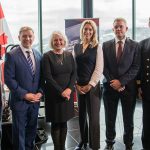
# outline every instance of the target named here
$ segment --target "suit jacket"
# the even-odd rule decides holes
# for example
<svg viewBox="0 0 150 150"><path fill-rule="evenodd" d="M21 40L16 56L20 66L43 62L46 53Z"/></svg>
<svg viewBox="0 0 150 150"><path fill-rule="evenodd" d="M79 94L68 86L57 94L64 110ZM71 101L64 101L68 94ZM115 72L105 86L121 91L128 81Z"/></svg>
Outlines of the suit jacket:
<svg viewBox="0 0 150 150"><path fill-rule="evenodd" d="M104 71L103 73L108 83L110 80L117 79L121 82L121 83L123 86L127 84L131 81L136 77L139 70L140 62L140 56L139 47L138 43L132 40L127 38L124 45L123 53L121 57L119 62L117 64L116 53L115 39L108 41L103 43L104 64Z"/></svg>
<svg viewBox="0 0 150 150"><path fill-rule="evenodd" d="M10 95L10 101L11 107L12 109L16 107L21 109L25 106L21 106L24 100L23 98L26 93L37 93L40 89L40 74L41 68L40 70L41 57L40 53L34 49L33 48L33 52L35 59L35 67L36 65L35 75L33 76L29 65L26 58L23 53L19 45L18 47L12 50L6 54L6 59L4 69L5 84L7 85L10 90L11 94ZM17 103L18 102L20 103Z"/></svg>
<svg viewBox="0 0 150 150"><path fill-rule="evenodd" d="M148 38L143 40L138 44L140 45L141 55L141 66L139 74L139 76L138 76L141 81L141 85L143 94L144 95L148 98L149 98L150 82L150 38Z"/></svg>

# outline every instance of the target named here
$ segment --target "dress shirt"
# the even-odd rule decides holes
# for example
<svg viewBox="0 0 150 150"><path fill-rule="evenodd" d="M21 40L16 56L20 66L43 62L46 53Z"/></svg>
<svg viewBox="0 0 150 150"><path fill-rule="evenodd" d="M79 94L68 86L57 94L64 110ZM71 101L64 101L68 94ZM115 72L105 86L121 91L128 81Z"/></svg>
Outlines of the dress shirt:
<svg viewBox="0 0 150 150"><path fill-rule="evenodd" d="M96 63L95 68L90 80L89 84L93 86L94 87L95 87L102 77L103 73L104 64L103 59L103 53L101 45L98 45L96 59Z"/></svg>
<svg viewBox="0 0 150 150"><path fill-rule="evenodd" d="M120 39L115 38L116 50L116 57L117 55L119 43L117 42L122 41L122 53L123 51L126 38L126 35L122 40L118 40ZM118 92L119 92L123 91L125 88L125 86L124 86L120 88L119 87Z"/></svg>
<svg viewBox="0 0 150 150"><path fill-rule="evenodd" d="M30 52L30 56L33 64L34 73L36 68L35 64L35 60L33 52L33 50L31 49L24 48L21 44L20 46L23 53L27 60L27 55L26 51L29 51Z"/></svg>
<svg viewBox="0 0 150 150"><path fill-rule="evenodd" d="M116 57L117 55L119 44L119 43L117 42L122 41L122 51L123 51L126 38L125 36L122 40L120 40L116 38L115 39L116 51Z"/></svg>
<svg viewBox="0 0 150 150"><path fill-rule="evenodd" d="M91 85L94 87L95 87L102 77L104 65L103 58L103 53L101 45L99 44L97 49L96 62L95 68L92 75L90 80L89 83ZM72 53L74 58L75 58L75 53L73 49Z"/></svg>

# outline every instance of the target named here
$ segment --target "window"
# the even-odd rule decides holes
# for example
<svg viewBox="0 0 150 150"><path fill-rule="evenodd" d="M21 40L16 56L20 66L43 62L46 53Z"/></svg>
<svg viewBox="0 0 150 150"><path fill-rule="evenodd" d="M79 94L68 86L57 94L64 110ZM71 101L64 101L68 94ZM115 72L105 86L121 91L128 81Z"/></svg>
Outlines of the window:
<svg viewBox="0 0 150 150"><path fill-rule="evenodd" d="M150 15L149 2L149 0L137 0L136 3L137 6L136 11L136 27L137 25L136 32L136 40L139 41L140 41L148 37L150 37L150 28L148 26L149 19Z"/></svg>
<svg viewBox="0 0 150 150"><path fill-rule="evenodd" d="M126 19L129 29L127 35L128 37L132 38L132 5L132 1L130 0L111 0L93 0L94 12L94 17L99 18L100 18L100 39L101 43L108 40L113 38L114 35L112 30L113 24L114 19L118 17L122 17Z"/></svg>
<svg viewBox="0 0 150 150"><path fill-rule="evenodd" d="M50 49L49 46L49 37L52 32L56 30L58 30L64 32L65 28L65 19L81 18L81 0L75 0L77 1L71 0L56 0L54 1L44 0L42 5L43 5L42 12L43 10L43 51L46 51Z"/></svg>
<svg viewBox="0 0 150 150"><path fill-rule="evenodd" d="M10 30L12 36L15 44L17 44L19 43L18 39L18 35L19 29L23 26L28 26L32 27L35 33L35 40L34 44L38 43L38 1L36 0L25 0L27 1L21 0L12 0L14 1L7 0L3 0L5 1L1 1L1 4L3 9L4 15ZM9 44L11 44L10 42Z"/></svg>

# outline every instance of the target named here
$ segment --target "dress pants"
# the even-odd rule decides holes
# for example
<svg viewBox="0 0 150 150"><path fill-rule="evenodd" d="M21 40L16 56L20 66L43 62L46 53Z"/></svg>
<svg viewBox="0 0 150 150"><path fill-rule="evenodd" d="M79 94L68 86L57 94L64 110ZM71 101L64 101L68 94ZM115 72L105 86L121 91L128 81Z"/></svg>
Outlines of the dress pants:
<svg viewBox="0 0 150 150"><path fill-rule="evenodd" d="M142 137L142 144L144 149L149 150L150 148L150 93L149 95L150 90L150 86L145 86L142 91L143 95L142 93L142 100L143 116L143 122Z"/></svg>
<svg viewBox="0 0 150 150"><path fill-rule="evenodd" d="M99 118L100 106L100 100L101 94L100 89L100 85L99 83L96 87L92 87L92 88L87 94L81 95L78 96L79 112L79 124L80 128L81 140L83 143L88 143L89 140L89 144L90 148L95 149L101 148L100 147L100 122ZM89 122L88 120L89 118ZM88 137L89 135L89 139Z"/></svg>
<svg viewBox="0 0 150 150"><path fill-rule="evenodd" d="M24 109L19 108L13 109L12 112L12 116L13 122L12 126L13 138L13 150L33 150L35 137L36 135L37 125L38 111L39 105L34 103L26 104L28 103L24 102L25 107L21 107Z"/></svg>
<svg viewBox="0 0 150 150"><path fill-rule="evenodd" d="M111 87L110 88L109 84L105 83L104 86L104 91L103 96L105 112L106 131L106 143L109 145L113 145L115 142L116 133L115 126L117 113L118 105L119 100L121 100L122 111L123 115L124 131L123 139L126 146L132 147L133 143L133 133L134 125L133 120L135 107L136 101L136 92L128 89L127 88L122 92L118 92ZM134 87L133 90L135 89Z"/></svg>

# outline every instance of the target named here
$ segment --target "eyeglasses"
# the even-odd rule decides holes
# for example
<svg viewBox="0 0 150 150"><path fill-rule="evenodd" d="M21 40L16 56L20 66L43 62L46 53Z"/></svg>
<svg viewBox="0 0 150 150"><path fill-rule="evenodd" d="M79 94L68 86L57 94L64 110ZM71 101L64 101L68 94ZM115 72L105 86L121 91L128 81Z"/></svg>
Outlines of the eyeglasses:
<svg viewBox="0 0 150 150"><path fill-rule="evenodd" d="M119 29L117 28L123 29L125 27L122 25L117 25L113 27L115 28L113 29Z"/></svg>

